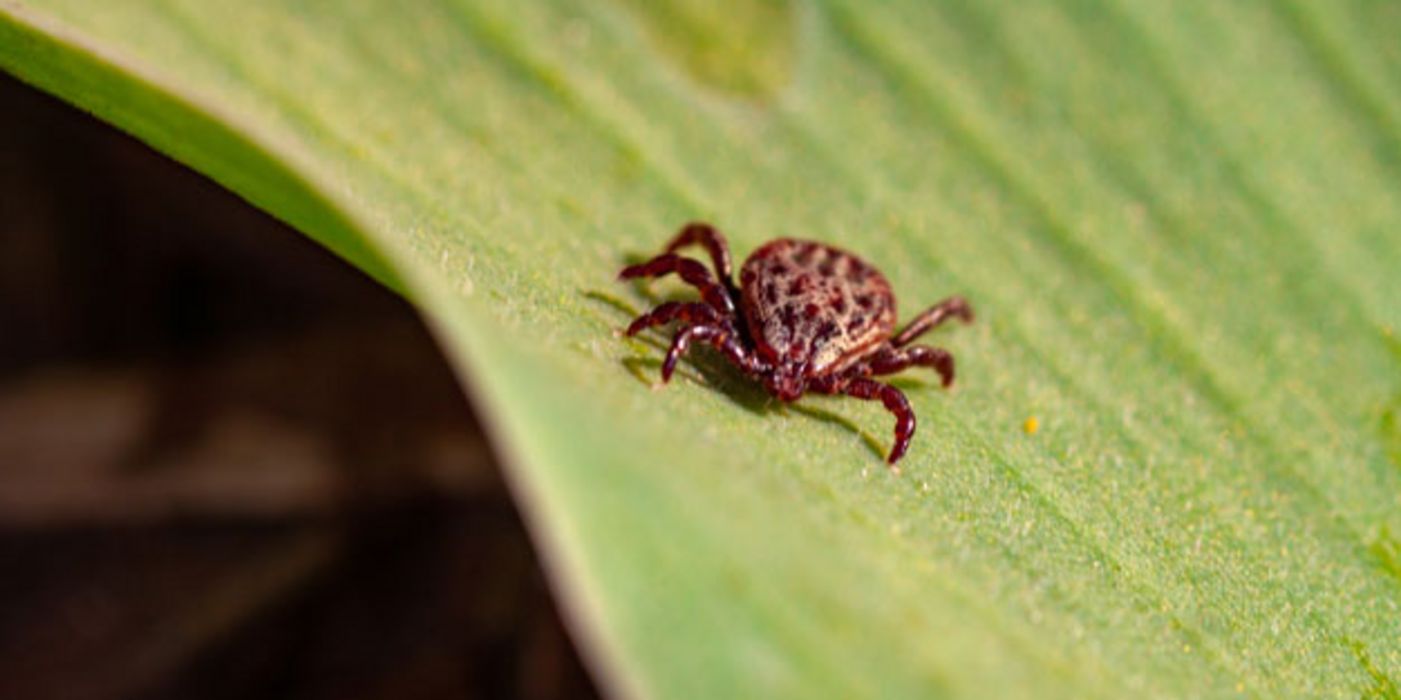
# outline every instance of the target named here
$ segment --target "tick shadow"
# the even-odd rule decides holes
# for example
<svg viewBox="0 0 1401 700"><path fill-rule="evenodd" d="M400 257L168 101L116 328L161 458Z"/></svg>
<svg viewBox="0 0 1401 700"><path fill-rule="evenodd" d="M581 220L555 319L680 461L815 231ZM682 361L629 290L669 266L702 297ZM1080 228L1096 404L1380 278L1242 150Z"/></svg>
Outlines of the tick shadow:
<svg viewBox="0 0 1401 700"><path fill-rule="evenodd" d="M883 443L876 437L848 417L827 410L796 404L789 404L788 409L803 415L829 424L838 426L845 429L860 439L874 456L883 461L886 456L889 445Z"/></svg>
<svg viewBox="0 0 1401 700"><path fill-rule="evenodd" d="M652 388L663 387L660 376L663 359L670 346L671 334L669 327L654 328L632 337L622 335L626 325L645 311L614 295L596 290L584 290L583 296L606 309L620 341L635 354L620 359L622 368L640 382ZM768 413L774 401L748 377L734 367L721 355L708 346L694 344L678 364L671 381L682 379L713 388L740 407L755 414ZM648 298L648 308L672 299L647 291L642 294ZM679 295L674 300L690 299Z"/></svg>
<svg viewBox="0 0 1401 700"><path fill-rule="evenodd" d="M678 365L672 377L673 384L679 377L714 390L748 412L761 416L787 410L842 428L862 440L875 456L883 459L887 446L851 419L828 410L800 404L783 404L769 395L759 384L729 363L719 352L707 346L692 346ZM616 321L617 337L635 353L620 360L621 367L631 376L651 388L663 387L660 377L662 361L670 346L671 333L668 327L654 328L629 338L622 333L626 325L646 311L615 295L595 289L582 291L582 295L607 312L610 319ZM693 299L682 294L671 297L657 294L643 284L632 285L647 300L648 308L667 301Z"/></svg>

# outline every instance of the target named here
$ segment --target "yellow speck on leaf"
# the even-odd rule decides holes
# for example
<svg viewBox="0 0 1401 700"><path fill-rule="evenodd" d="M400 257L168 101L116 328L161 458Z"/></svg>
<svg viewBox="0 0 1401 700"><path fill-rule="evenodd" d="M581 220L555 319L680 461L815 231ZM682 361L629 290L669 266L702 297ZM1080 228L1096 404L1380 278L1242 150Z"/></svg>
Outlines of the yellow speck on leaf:
<svg viewBox="0 0 1401 700"><path fill-rule="evenodd" d="M1023 425L1024 432L1029 435L1033 435L1037 433L1039 429L1039 422L1038 418L1034 416L1030 416L1025 421Z"/></svg>

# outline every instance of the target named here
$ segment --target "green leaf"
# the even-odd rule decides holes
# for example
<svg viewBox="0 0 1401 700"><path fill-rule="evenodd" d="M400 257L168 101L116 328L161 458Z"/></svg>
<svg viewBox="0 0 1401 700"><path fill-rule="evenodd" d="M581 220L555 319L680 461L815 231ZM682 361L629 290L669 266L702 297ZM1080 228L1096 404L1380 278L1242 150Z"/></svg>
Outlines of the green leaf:
<svg viewBox="0 0 1401 700"><path fill-rule="evenodd" d="M586 654L608 688L620 694L674 697L950 696L955 697L1398 697L1401 653L1401 54L1396 3L1247 0L1235 3L1052 0L1013 4L754 0L716 11L704 2L280 2L274 0L0 1L0 67L114 122L288 221L413 300L442 339L506 456L512 481ZM622 340L617 331L656 299L686 293L675 283L633 288L613 280L622 263L654 253L684 220L719 223L740 256L776 235L814 236L855 250L886 271L907 315L953 292L972 299L980 321L933 337L957 355L961 380L951 393L917 371L900 381L922 422L899 474L882 464L893 421L877 404L814 397L781 407L714 355L699 351L666 388L653 386L666 337Z"/></svg>

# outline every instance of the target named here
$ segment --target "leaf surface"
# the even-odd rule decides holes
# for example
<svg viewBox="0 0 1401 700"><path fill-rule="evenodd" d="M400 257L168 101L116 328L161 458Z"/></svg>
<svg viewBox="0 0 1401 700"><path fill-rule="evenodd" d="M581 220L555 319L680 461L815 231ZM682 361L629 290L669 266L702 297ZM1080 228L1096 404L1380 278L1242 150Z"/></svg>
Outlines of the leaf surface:
<svg viewBox="0 0 1401 700"><path fill-rule="evenodd" d="M189 0L0 2L0 66L115 123L281 217L411 299L437 331L492 430L582 644L607 687L620 694L671 697L1167 697L1212 696L1397 698L1401 666L1401 186L1401 50L1392 35L1401 12L1389 3L1042 1L1015 4L749 0L718 10L698 0L516 3L490 0L212 3ZM725 229L738 257L780 234L819 238L859 252L890 277L905 317L954 292L970 298L980 320L930 337L958 356L960 382L950 393L917 371L900 380L922 423L898 475L883 466L892 420L875 404L816 397L783 408L712 354L697 352L665 390L654 386L666 336L624 340L617 332L653 302L687 293L673 282L638 288L614 282L620 265L654 253L683 221L708 219Z"/></svg>

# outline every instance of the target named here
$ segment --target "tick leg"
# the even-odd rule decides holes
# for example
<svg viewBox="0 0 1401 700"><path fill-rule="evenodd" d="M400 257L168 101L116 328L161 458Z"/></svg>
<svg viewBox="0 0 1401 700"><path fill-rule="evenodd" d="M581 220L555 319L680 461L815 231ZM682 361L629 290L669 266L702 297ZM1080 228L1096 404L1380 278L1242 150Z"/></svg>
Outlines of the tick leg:
<svg viewBox="0 0 1401 700"><path fill-rule="evenodd" d="M891 340L891 344L897 348L908 344L924 333L937 327L951 318L958 318L967 324L975 318L971 307L963 297L955 296L946 299L936 304L917 316L899 333Z"/></svg>
<svg viewBox="0 0 1401 700"><path fill-rule="evenodd" d="M619 273L619 278L624 280L642 277L659 277L676 272L685 282L697 287L705 301L724 316L732 318L735 314L735 307L727 290L716 282L708 269L700 262L671 253L666 253L647 262L626 267Z"/></svg>
<svg viewBox="0 0 1401 700"><path fill-rule="evenodd" d="M734 365L751 374L763 372L767 368L754 356L748 353L738 339L738 335L730 328L719 325L695 325L684 328L677 333L667 354L661 370L663 382L669 381L678 360L689 348L694 341L704 342L718 348Z"/></svg>
<svg viewBox="0 0 1401 700"><path fill-rule="evenodd" d="M895 387L865 378L854 378L841 387L842 393L857 398L870 400L879 399L887 410L894 414L896 421L894 433L896 440L886 461L892 465L902 458L908 447L916 427L915 415L904 394Z"/></svg>
<svg viewBox="0 0 1401 700"><path fill-rule="evenodd" d="M912 366L931 367L940 375L943 387L948 387L953 383L955 376L955 365L953 356L945 349L921 345L914 345L902 348L888 348L880 351L867 361L866 365L874 376L896 373Z"/></svg>
<svg viewBox="0 0 1401 700"><path fill-rule="evenodd" d="M729 291L733 300L738 300L738 291L733 282L732 264L727 242L722 233L711 225L701 222L692 222L683 227L667 246L664 252L672 253L688 245L700 244L708 251L721 284Z"/></svg>
<svg viewBox="0 0 1401 700"><path fill-rule="evenodd" d="M706 304L698 302L666 302L637 318L630 324L625 333L628 336L633 336L650 327L663 325L677 319L689 324L717 324L722 322L716 310Z"/></svg>

